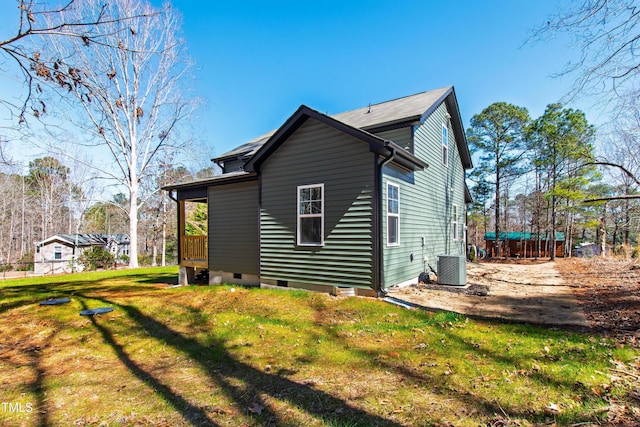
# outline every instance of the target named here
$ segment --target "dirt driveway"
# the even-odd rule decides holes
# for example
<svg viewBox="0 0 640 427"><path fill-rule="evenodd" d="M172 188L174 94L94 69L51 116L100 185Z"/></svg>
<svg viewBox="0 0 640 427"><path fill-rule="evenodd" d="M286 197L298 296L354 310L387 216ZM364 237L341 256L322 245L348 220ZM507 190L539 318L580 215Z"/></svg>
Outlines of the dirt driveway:
<svg viewBox="0 0 640 427"><path fill-rule="evenodd" d="M502 319L535 324L565 326L588 328L590 325L571 290L563 280L552 262L534 264L467 263L467 285L462 287L435 285L417 285L391 291L389 296L427 309L452 311L473 317Z"/></svg>

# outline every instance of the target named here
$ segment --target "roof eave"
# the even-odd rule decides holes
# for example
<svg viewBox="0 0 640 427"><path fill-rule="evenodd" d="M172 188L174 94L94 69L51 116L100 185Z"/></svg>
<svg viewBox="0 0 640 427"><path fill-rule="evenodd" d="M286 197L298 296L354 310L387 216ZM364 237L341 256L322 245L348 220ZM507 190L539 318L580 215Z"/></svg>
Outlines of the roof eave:
<svg viewBox="0 0 640 427"><path fill-rule="evenodd" d="M422 115L416 115L414 116L406 117L399 120L382 123L377 124L363 127L360 129L370 132L374 133L387 131L401 128L413 125L418 124L421 119Z"/></svg>
<svg viewBox="0 0 640 427"><path fill-rule="evenodd" d="M457 143L458 149L463 167L465 170L472 169L473 165L467 142L466 135L460 113L455 90L453 86L449 86L445 92L422 114L420 120L423 121L429 116L444 102L451 117L454 133Z"/></svg>
<svg viewBox="0 0 640 427"><path fill-rule="evenodd" d="M302 104L289 118L253 156L245 165L245 170L253 172L259 171L260 165L278 148L280 144L295 132L307 119L312 118L358 139L370 144L371 147L377 145L384 146L385 140L374 135L364 130L359 129L346 124L327 115L323 114Z"/></svg>
<svg viewBox="0 0 640 427"><path fill-rule="evenodd" d="M447 108L451 115L451 119L454 124L453 128L456 139L461 160L464 170L473 169L473 164L469 149L468 142L466 138L466 134L460 113L454 89L452 85L444 98Z"/></svg>
<svg viewBox="0 0 640 427"><path fill-rule="evenodd" d="M465 203L468 204L472 203L473 202L473 198L466 182L465 180L464 185L464 193Z"/></svg>
<svg viewBox="0 0 640 427"><path fill-rule="evenodd" d="M412 171L417 171L426 169L429 165L425 162L404 149L392 141L386 140L382 145L370 145L371 151L384 157L389 158L391 157L391 161L397 165Z"/></svg>
<svg viewBox="0 0 640 427"><path fill-rule="evenodd" d="M160 189L167 191L182 190L202 187L206 187L237 182L242 182L257 179L257 174L254 172L244 172L246 173L238 174L220 175L210 178L192 181L164 186Z"/></svg>

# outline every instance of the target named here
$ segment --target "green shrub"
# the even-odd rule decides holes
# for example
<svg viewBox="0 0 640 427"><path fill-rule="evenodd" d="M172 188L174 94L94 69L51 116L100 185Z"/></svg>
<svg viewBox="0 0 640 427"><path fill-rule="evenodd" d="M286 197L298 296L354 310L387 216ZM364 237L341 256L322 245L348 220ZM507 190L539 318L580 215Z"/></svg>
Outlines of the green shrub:
<svg viewBox="0 0 640 427"><path fill-rule="evenodd" d="M105 249L101 247L96 246L84 251L80 256L78 261L88 270L95 270L98 268L110 268L114 264L115 260L114 256L110 252Z"/></svg>
<svg viewBox="0 0 640 427"><path fill-rule="evenodd" d="M34 265L34 253L32 252L28 252L21 256L18 260L18 265L16 269L18 271L33 271Z"/></svg>
<svg viewBox="0 0 640 427"><path fill-rule="evenodd" d="M469 261L474 262L476 261L477 255L476 250L476 246L474 245L473 244L470 248L468 257Z"/></svg>

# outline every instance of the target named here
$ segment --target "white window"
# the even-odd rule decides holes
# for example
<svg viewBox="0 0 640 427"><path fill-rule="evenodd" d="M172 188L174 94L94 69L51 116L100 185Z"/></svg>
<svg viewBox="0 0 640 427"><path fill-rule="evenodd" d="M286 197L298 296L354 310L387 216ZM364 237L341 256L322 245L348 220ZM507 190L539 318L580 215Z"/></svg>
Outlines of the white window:
<svg viewBox="0 0 640 427"><path fill-rule="evenodd" d="M297 205L297 244L303 246L322 246L324 242L324 184L315 184L317 185L298 186L297 193L297 197L298 201Z"/></svg>
<svg viewBox="0 0 640 427"><path fill-rule="evenodd" d="M459 239L459 225L458 210L458 206L453 204L452 209L452 237L455 241Z"/></svg>
<svg viewBox="0 0 640 427"><path fill-rule="evenodd" d="M62 258L62 246L54 246L54 259L57 260L61 260Z"/></svg>
<svg viewBox="0 0 640 427"><path fill-rule="evenodd" d="M399 207L400 199L399 186L389 182L387 185L387 243L389 246L400 245L400 226Z"/></svg>
<svg viewBox="0 0 640 427"><path fill-rule="evenodd" d="M448 162L448 128L444 123L442 126L442 162L444 166L447 166Z"/></svg>

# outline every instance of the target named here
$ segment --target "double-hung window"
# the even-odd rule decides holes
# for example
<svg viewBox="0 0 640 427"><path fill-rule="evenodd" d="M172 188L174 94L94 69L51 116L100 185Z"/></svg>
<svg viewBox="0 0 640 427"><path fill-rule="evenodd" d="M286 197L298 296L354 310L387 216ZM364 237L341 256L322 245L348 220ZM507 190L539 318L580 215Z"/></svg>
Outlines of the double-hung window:
<svg viewBox="0 0 640 427"><path fill-rule="evenodd" d="M399 212L400 202L400 194L398 185L391 183L387 183L387 244L390 246L400 245L400 217Z"/></svg>
<svg viewBox="0 0 640 427"><path fill-rule="evenodd" d="M453 240L457 240L460 238L459 233L459 225L458 210L458 206L453 204L452 209L452 236Z"/></svg>
<svg viewBox="0 0 640 427"><path fill-rule="evenodd" d="M442 162L445 167L447 166L448 162L448 128L444 123L442 126Z"/></svg>
<svg viewBox="0 0 640 427"><path fill-rule="evenodd" d="M54 259L57 260L61 260L62 258L62 246L54 246Z"/></svg>
<svg viewBox="0 0 640 427"><path fill-rule="evenodd" d="M298 201L297 205L297 244L301 246L322 246L324 243L324 184L317 184L315 185L298 186L297 191L297 197Z"/></svg>

